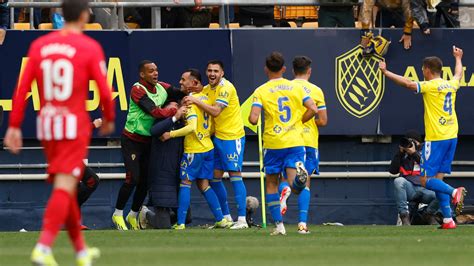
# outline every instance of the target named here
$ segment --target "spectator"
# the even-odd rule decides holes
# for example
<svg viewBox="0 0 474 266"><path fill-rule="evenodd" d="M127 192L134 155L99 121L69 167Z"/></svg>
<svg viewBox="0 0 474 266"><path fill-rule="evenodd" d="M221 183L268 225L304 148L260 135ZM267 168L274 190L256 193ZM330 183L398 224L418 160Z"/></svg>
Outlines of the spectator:
<svg viewBox="0 0 474 266"><path fill-rule="evenodd" d="M274 6L239 6L239 23L241 27L273 27L274 23Z"/></svg>
<svg viewBox="0 0 474 266"><path fill-rule="evenodd" d="M437 202L435 192L434 192L425 188L421 185L420 174L421 169L420 165L422 137L415 131L408 131L400 142L399 149L392 159L389 171L392 174L397 174L401 175L394 180L394 188L396 203L399 215L403 225L411 225L410 213L409 212L408 202L414 202L416 206L418 210L418 203L422 203L429 204L422 216L426 223L431 224L438 224L434 218L436 213L438 210L438 200ZM415 215L412 212L412 217Z"/></svg>
<svg viewBox="0 0 474 266"><path fill-rule="evenodd" d="M364 0L359 17L359 21L362 23L361 38L362 36L361 44L364 48L368 43L368 38L364 38L369 31L373 16L373 9L376 4L380 9L380 13L376 22L375 25L382 27L403 27L404 29L400 42L403 42L403 47L406 49L410 49L411 45L411 36L413 25L413 20L410 7L410 0Z"/></svg>
<svg viewBox="0 0 474 266"><path fill-rule="evenodd" d="M2 45L5 38L6 33L6 29L7 29L10 22L9 21L9 10L7 6L8 0L0 0L0 45Z"/></svg>
<svg viewBox="0 0 474 266"><path fill-rule="evenodd" d="M337 4L333 4L335 1L327 0L320 0L320 7L318 13L318 17L319 27L354 27L355 25L353 6L358 4L358 0L348 0L338 1ZM326 5L330 3L332 5Z"/></svg>
<svg viewBox="0 0 474 266"><path fill-rule="evenodd" d="M460 26L459 17L459 0L445 0L440 2L431 0L411 0L411 8L413 17L417 22L419 24L420 28L424 34L430 34L430 27L439 28L437 27L457 28Z"/></svg>

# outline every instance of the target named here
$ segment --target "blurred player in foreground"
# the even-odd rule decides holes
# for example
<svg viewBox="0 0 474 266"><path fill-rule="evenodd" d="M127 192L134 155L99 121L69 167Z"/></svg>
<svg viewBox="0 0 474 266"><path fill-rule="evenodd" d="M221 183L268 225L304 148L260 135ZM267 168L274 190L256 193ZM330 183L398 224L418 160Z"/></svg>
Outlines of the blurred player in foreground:
<svg viewBox="0 0 474 266"><path fill-rule="evenodd" d="M61 227L65 225L76 252L76 265L92 265L92 260L100 256L98 248L88 248L82 235L80 223L81 218L76 196L78 183L84 169L83 158L87 158L87 149L90 139L92 128L89 115L85 108L85 102L88 97L89 80L95 80L98 86L103 107L104 120L99 132L103 135L114 131L114 107L111 97L111 90L107 83L104 56L101 46L94 40L82 33L82 29L89 19L89 6L87 0L64 0L61 5L66 23L62 30L53 32L39 38L32 43L28 54L29 60L19 82L13 101L13 109L10 115L9 126L5 138L5 143L12 153L18 154L22 146L21 124L23 120L26 105L25 97L35 79L38 83L41 106L37 119L37 137L43 145L48 167L49 181L53 182L53 189L44 214L42 230L37 244L32 252L31 259L34 265L57 265L52 253L51 248Z"/></svg>

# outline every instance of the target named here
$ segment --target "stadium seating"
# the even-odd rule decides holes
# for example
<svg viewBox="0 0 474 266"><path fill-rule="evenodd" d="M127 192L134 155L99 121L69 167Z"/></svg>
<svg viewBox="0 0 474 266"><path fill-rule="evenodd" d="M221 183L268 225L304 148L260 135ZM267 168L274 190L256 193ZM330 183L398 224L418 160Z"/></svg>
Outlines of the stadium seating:
<svg viewBox="0 0 474 266"><path fill-rule="evenodd" d="M19 30L28 30L32 29L30 27L30 23L14 23L14 28L12 29Z"/></svg>
<svg viewBox="0 0 474 266"><path fill-rule="evenodd" d="M127 27L130 29L139 29L140 27L141 26L137 23L130 22L126 23Z"/></svg>
<svg viewBox="0 0 474 266"><path fill-rule="evenodd" d="M220 25L217 23L210 23L209 28L215 29L220 28Z"/></svg>
<svg viewBox="0 0 474 266"><path fill-rule="evenodd" d="M102 24L96 23L89 23L85 25L85 30L101 30L103 29L101 25Z"/></svg>
<svg viewBox="0 0 474 266"><path fill-rule="evenodd" d="M297 24L293 21L288 21L288 23L291 27L292 28L297 28Z"/></svg>
<svg viewBox="0 0 474 266"><path fill-rule="evenodd" d="M43 30L52 30L53 28L53 24L51 23L42 23L38 25L38 29Z"/></svg>
<svg viewBox="0 0 474 266"><path fill-rule="evenodd" d="M302 24L302 28L310 28L314 29L318 28L318 22L306 22Z"/></svg>
<svg viewBox="0 0 474 266"><path fill-rule="evenodd" d="M229 23L228 28L240 28L240 27L239 23Z"/></svg>

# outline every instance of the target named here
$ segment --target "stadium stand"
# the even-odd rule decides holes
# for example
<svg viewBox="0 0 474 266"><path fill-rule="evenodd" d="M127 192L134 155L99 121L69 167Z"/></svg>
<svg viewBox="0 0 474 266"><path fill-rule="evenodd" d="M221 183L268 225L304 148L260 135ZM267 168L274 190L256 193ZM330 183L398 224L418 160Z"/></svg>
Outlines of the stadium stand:
<svg viewBox="0 0 474 266"><path fill-rule="evenodd" d="M53 28L53 24L51 23L42 23L38 25L38 29L41 30L52 30Z"/></svg>
<svg viewBox="0 0 474 266"><path fill-rule="evenodd" d="M30 28L31 30L30 23L14 23L14 25L13 29L18 30L30 30Z"/></svg>

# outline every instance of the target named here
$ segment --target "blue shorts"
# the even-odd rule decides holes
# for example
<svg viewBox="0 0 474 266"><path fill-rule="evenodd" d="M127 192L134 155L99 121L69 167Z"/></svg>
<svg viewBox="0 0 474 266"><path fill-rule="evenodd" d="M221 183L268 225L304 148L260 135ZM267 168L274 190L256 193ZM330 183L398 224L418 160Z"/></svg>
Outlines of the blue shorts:
<svg viewBox="0 0 474 266"><path fill-rule="evenodd" d="M451 174L451 164L453 160L455 153L457 142L457 138L452 139L437 141L428 141L424 143L422 151L421 166L421 175L424 176L433 177L438 173L442 173Z"/></svg>
<svg viewBox="0 0 474 266"><path fill-rule="evenodd" d="M233 140L223 140L216 137L213 139L214 147L214 168L220 170L229 172L241 172L242 170L243 157L244 153L245 141L245 136L239 139Z"/></svg>
<svg viewBox="0 0 474 266"><path fill-rule="evenodd" d="M318 174L319 176L319 153L317 148L310 147L306 146L305 149L306 150L305 167L309 174L310 175L314 174Z"/></svg>
<svg viewBox="0 0 474 266"><path fill-rule="evenodd" d="M279 174L283 172L287 168L295 168L295 164L299 161L304 162L305 160L305 147L299 146L300 147L295 147L280 149L266 149L264 152L264 166L266 174Z"/></svg>
<svg viewBox="0 0 474 266"><path fill-rule="evenodd" d="M213 178L214 162L214 150L210 150L210 151L202 153L184 153L181 161L180 172L180 176L181 180L187 180L193 181L196 179L209 179L209 180Z"/></svg>

